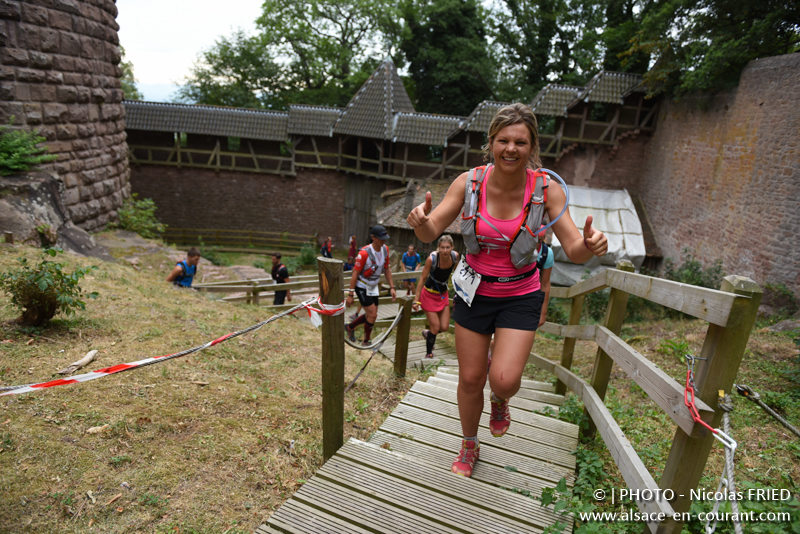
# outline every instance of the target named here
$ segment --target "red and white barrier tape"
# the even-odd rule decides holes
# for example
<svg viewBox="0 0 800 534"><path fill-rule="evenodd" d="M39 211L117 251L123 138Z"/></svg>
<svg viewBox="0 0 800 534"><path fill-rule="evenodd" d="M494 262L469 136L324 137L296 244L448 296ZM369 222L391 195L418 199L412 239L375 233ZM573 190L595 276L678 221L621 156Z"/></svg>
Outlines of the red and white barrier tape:
<svg viewBox="0 0 800 534"><path fill-rule="evenodd" d="M178 353L145 359L133 362L120 364L67 378L54 380L42 383L17 386L0 387L0 396L20 394L58 386L88 381L125 371L134 369L188 355L214 346L222 342L259 329L267 324L304 308L327 315L338 315L344 312L344 302L338 306L327 306L319 303L319 298L313 298L299 304L291 309L276 315L266 320L239 331L225 335L207 343ZM310 307L316 300L323 309L318 310Z"/></svg>

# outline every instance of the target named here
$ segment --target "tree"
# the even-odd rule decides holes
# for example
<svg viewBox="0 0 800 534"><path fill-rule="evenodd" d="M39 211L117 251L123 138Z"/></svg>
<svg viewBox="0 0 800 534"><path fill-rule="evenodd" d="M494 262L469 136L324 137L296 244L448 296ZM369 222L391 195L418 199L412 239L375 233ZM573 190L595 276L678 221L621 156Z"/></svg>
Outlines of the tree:
<svg viewBox="0 0 800 534"><path fill-rule="evenodd" d="M134 76L133 66L132 62L125 60L125 49L120 45L121 59L119 66L122 72L120 80L121 84L121 89L123 90L124 98L130 100L142 100L143 96L139 91L136 85L136 80Z"/></svg>
<svg viewBox="0 0 800 534"><path fill-rule="evenodd" d="M495 40L499 47L497 63L503 67L498 70L498 90L504 100L529 100L547 83L555 81L571 84L583 84L597 71L602 51L600 44L604 10L602 0L504 0L506 10L495 14Z"/></svg>
<svg viewBox="0 0 800 534"><path fill-rule="evenodd" d="M604 47L603 69L611 71L632 72L643 74L649 68L650 54L643 50L627 53L630 47L630 42L635 36L641 24L641 18L652 4L648 3L644 5L638 0L605 0L605 23L602 35Z"/></svg>
<svg viewBox="0 0 800 534"><path fill-rule="evenodd" d="M400 50L409 64L409 75L414 83L416 99L415 108L419 111L465 116L469 114L482 99L496 98L492 87L495 77L486 39L486 24L487 14L476 0L435 0L428 2L406 0L401 4L403 24L398 41Z"/></svg>
<svg viewBox="0 0 800 534"><path fill-rule="evenodd" d="M714 92L731 88L738 84L741 72L750 60L800 51L800 7L798 3L779 0L661 0L643 18L641 28L635 35L626 54L630 57L639 52L651 54L656 62L644 76L651 95L663 94L674 97L696 92Z"/></svg>
<svg viewBox="0 0 800 534"><path fill-rule="evenodd" d="M185 84L177 90L179 100L196 103L249 108L283 108L286 103L281 94L281 68L275 61L266 46L262 36L249 37L241 29L228 38L220 37L211 48L203 52L198 62L193 66Z"/></svg>

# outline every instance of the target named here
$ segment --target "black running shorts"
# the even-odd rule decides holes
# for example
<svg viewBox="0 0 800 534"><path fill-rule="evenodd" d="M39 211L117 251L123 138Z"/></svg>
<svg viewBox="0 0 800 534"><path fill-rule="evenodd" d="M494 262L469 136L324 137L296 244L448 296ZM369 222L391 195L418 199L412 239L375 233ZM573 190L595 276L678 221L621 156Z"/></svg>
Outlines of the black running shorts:
<svg viewBox="0 0 800 534"><path fill-rule="evenodd" d="M356 287L355 291L358 297L360 303L362 307L368 307L372 305L378 305L379 296L368 296L366 288Z"/></svg>
<svg viewBox="0 0 800 534"><path fill-rule="evenodd" d="M454 309L453 318L458 325L481 334L493 334L497 328L504 328L527 331L537 331L544 299L544 294L542 290L519 296L505 297L492 297L476 295L471 307L466 304L457 294L454 300Z"/></svg>

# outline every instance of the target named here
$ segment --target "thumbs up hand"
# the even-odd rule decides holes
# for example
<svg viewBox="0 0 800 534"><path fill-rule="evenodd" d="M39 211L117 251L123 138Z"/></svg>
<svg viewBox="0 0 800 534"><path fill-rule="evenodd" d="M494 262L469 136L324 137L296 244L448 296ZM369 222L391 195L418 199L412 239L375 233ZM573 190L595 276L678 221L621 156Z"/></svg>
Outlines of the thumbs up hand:
<svg viewBox="0 0 800 534"><path fill-rule="evenodd" d="M593 216L589 215L586 220L583 234L584 240L584 244L595 256L603 256L608 251L608 244L606 236L600 231L592 227Z"/></svg>
<svg viewBox="0 0 800 534"><path fill-rule="evenodd" d="M419 205L412 210L408 216L407 221L412 228L416 228L421 226L428 222L428 216L432 209L432 195L430 191L428 191L425 198L425 202Z"/></svg>

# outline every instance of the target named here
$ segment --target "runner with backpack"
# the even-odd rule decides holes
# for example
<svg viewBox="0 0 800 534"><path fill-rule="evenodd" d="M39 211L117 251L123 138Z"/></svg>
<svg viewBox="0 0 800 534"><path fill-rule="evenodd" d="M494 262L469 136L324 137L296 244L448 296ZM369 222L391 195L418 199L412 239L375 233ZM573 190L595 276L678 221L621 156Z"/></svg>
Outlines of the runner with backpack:
<svg viewBox="0 0 800 534"><path fill-rule="evenodd" d="M197 274L197 268L201 255L200 251L195 247L191 247L187 252L187 256L186 260L179 261L170 273L166 279L167 282L171 282L177 286L183 288L191 288L194 276Z"/></svg>
<svg viewBox="0 0 800 534"><path fill-rule="evenodd" d="M417 312L420 308L425 312L430 329L423 330L422 335L426 342L426 358L433 358L433 349L437 335L448 331L450 320L449 294L448 283L450 276L458 261L458 253L453 250L454 241L450 235L444 235L439 238L437 251L432 252L426 260L420 278L425 281L417 286L413 310Z"/></svg>
<svg viewBox="0 0 800 534"><path fill-rule="evenodd" d="M457 356L459 363L458 402L463 436L461 449L451 468L454 473L469 477L479 456L478 428L484 404L483 389L487 379L487 358L491 337L495 334L496 346L488 378L491 390L491 413L489 428L493 436L503 436L511 425L507 400L517 393L541 317L543 298L538 268L538 230L546 214L565 252L572 262L579 264L606 253L608 246L606 235L592 227L592 216L587 217L582 235L568 214L567 190L550 186L550 171L541 170L536 117L529 106L518 103L501 108L491 122L484 151L489 164L464 173L455 179L441 203L433 210L431 193L427 192L425 202L411 210L407 220L421 242L430 243L461 215L461 230L468 253L461 259L452 276L456 292L454 312Z"/></svg>

